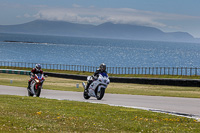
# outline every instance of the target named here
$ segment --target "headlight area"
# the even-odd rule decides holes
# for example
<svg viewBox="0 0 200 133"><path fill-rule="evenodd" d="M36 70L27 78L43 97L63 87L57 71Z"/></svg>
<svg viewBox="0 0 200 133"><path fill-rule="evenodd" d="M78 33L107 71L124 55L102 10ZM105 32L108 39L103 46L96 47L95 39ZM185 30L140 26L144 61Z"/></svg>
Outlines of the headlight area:
<svg viewBox="0 0 200 133"><path fill-rule="evenodd" d="M38 83L41 82L37 79L34 80Z"/></svg>

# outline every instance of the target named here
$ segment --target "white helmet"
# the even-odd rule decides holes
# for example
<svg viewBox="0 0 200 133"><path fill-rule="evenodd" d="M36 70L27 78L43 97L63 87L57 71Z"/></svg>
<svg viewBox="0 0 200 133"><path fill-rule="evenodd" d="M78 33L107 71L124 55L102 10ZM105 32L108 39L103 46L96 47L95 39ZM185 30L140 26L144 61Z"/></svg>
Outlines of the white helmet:
<svg viewBox="0 0 200 133"><path fill-rule="evenodd" d="M40 64L36 64L35 67L37 71L40 71L41 69L41 65Z"/></svg>

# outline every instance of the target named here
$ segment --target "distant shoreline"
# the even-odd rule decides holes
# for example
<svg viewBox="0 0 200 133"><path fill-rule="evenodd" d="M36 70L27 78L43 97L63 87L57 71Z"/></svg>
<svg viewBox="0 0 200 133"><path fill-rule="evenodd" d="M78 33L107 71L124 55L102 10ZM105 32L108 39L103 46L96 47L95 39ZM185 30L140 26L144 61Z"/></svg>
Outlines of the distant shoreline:
<svg viewBox="0 0 200 133"><path fill-rule="evenodd" d="M40 42L35 42L23 41L16 41L6 40L2 42L10 42L23 43L38 43Z"/></svg>

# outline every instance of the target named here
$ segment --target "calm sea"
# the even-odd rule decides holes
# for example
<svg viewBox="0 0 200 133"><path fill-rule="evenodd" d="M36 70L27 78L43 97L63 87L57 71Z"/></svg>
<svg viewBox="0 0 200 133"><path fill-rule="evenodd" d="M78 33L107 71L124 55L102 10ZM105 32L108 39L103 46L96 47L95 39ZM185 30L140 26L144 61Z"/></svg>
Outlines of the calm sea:
<svg viewBox="0 0 200 133"><path fill-rule="evenodd" d="M35 35L13 34L8 34L0 33L0 61L24 62L33 63L65 64L72 65L78 65L97 66L101 63L105 63L111 67L200 67L200 44L190 43L165 42L145 41L126 40L108 39L85 38L77 37L51 36L41 35ZM16 42L4 42L6 41L18 41Z"/></svg>

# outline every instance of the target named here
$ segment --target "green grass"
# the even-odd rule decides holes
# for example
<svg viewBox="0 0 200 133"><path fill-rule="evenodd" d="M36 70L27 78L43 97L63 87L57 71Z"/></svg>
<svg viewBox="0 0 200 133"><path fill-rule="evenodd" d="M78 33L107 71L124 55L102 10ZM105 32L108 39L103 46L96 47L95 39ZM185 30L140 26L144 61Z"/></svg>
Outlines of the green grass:
<svg viewBox="0 0 200 133"><path fill-rule="evenodd" d="M87 103L81 102L56 100L33 97L10 96L4 95L0 95L0 132L200 132L200 124L197 120L181 117L148 111L141 110L129 108L117 107L113 107L108 105Z"/></svg>
<svg viewBox="0 0 200 133"><path fill-rule="evenodd" d="M196 98L200 98L200 87L185 87L171 86L151 85L136 84L128 83L113 83L111 82L106 90L106 93L123 94L142 95L161 96L181 97ZM75 91L82 92L83 88L81 83L86 81L59 78L51 77L47 77L42 88L47 89L59 90L68 91ZM23 87L27 87L29 76L27 75L6 74L4 74L0 73L0 85L16 86ZM75 88L77 83L79 84L79 88ZM11 85L10 80L12 80L12 84Z"/></svg>
<svg viewBox="0 0 200 133"><path fill-rule="evenodd" d="M200 76L194 76L196 75L189 76L173 75L143 75L139 74L141 75L135 74L109 74L110 77L135 77L150 78L171 78L186 79L200 79ZM74 71L58 70L43 69L44 72L48 72L61 73L71 74L80 75L93 75L93 73L89 72L84 72ZM22 70L26 70L30 71L32 69L28 68L14 67L6 67L0 66L0 69L11 69Z"/></svg>

